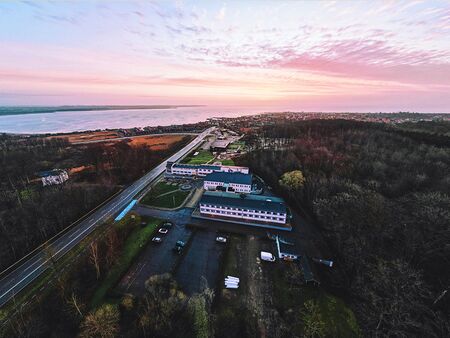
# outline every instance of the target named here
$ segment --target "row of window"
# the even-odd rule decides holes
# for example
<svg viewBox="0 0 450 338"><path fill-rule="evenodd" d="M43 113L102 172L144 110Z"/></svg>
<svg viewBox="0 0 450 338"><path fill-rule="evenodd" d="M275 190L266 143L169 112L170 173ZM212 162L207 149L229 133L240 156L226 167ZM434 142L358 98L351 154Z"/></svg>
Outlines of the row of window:
<svg viewBox="0 0 450 338"><path fill-rule="evenodd" d="M208 204L204 204L201 206L212 208L222 209L231 210L244 211L249 212L260 213L270 215L283 215L282 213L276 212L267 211L255 210L246 209L229 207L227 206L219 206Z"/></svg>
<svg viewBox="0 0 450 338"><path fill-rule="evenodd" d="M233 216L247 217L252 218L259 219L263 219L279 221L284 221L284 218L282 217L269 216L257 215L250 214L238 212L225 211L219 210L215 210L207 208L201 208L200 212L208 212L218 214Z"/></svg>

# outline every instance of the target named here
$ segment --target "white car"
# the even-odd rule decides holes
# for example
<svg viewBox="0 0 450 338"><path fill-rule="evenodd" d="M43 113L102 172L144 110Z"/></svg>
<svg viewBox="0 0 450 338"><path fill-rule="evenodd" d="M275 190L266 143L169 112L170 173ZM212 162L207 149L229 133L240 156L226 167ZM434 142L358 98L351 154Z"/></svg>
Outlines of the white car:
<svg viewBox="0 0 450 338"><path fill-rule="evenodd" d="M162 234L167 234L168 233L168 229L164 228L160 228L158 232Z"/></svg>
<svg viewBox="0 0 450 338"><path fill-rule="evenodd" d="M227 238L226 237L218 236L217 238L216 236L216 241L220 243L225 243L227 242Z"/></svg>
<svg viewBox="0 0 450 338"><path fill-rule="evenodd" d="M162 238L160 237L153 237L152 240L152 242L159 243L163 242L162 241Z"/></svg>

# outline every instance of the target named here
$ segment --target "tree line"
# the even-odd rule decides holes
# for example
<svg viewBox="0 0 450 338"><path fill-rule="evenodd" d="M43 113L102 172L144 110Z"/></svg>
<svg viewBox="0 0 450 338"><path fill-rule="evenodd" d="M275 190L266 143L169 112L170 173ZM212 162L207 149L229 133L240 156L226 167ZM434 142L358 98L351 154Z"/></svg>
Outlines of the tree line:
<svg viewBox="0 0 450 338"><path fill-rule="evenodd" d="M131 146L125 141L105 144L73 145L63 138L27 137L2 134L0 138L0 217L0 269L4 269L37 247L95 207L123 186L132 182L186 144L192 138L187 136L178 142L172 144L166 149L154 151L145 146ZM67 169L81 167L85 169L71 177L68 181L61 185L43 187L37 175L38 172L55 168Z"/></svg>
<svg viewBox="0 0 450 338"><path fill-rule="evenodd" d="M443 134L437 135L389 127L380 124L341 120L280 123L261 128L257 133L246 138L253 150L244 156L239 164L248 165L280 194L284 196L294 208L310 217L319 229L325 243L321 251L336 261L336 269L323 270L321 274L326 286L346 299L354 310L365 336L418 336L441 337L448 336L450 332L447 289L449 284L450 230L450 147L443 140ZM300 171L305 180L295 188L285 186L282 182L291 177L282 174Z"/></svg>

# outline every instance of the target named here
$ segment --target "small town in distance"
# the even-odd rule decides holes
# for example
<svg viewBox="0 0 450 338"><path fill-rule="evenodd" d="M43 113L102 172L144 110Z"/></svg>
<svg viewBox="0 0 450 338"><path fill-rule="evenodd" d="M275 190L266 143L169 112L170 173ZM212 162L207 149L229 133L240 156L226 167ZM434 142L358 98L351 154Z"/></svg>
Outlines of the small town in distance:
<svg viewBox="0 0 450 338"><path fill-rule="evenodd" d="M450 338L450 0L360 0L356 1L268 0L213 1L209 0L0 0L0 338Z"/></svg>

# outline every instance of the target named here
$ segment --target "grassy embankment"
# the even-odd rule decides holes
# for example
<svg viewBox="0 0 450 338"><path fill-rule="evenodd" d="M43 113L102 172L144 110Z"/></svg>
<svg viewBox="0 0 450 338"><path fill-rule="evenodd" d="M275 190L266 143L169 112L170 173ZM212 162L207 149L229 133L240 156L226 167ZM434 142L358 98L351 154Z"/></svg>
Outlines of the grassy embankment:
<svg viewBox="0 0 450 338"><path fill-rule="evenodd" d="M120 279L128 270L134 260L139 254L150 240L155 230L160 224L162 220L151 218L147 220L147 226L143 227L136 227L127 238L122 249L119 257L116 263L109 271L102 282L93 295L91 303L92 307L96 307L104 302L108 292L110 290L118 283ZM121 222L116 226L124 226Z"/></svg>
<svg viewBox="0 0 450 338"><path fill-rule="evenodd" d="M141 201L141 203L149 206L163 208L175 208L180 206L189 195L190 191L180 191L178 185L170 184L163 181L160 181L155 185L149 193L147 193Z"/></svg>

